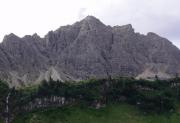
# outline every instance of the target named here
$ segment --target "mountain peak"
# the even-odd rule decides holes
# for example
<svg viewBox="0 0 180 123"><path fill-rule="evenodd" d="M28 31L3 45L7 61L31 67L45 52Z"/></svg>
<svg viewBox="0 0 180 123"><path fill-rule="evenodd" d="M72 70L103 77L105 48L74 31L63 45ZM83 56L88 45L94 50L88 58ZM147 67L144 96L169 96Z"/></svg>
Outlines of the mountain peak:
<svg viewBox="0 0 180 123"><path fill-rule="evenodd" d="M88 15L88 16L83 19L89 21L95 20L99 20L98 21L100 20L96 18L96 17Z"/></svg>
<svg viewBox="0 0 180 123"><path fill-rule="evenodd" d="M11 33L7 35L4 37L9 37L7 38L12 37L19 37L13 33Z"/></svg>
<svg viewBox="0 0 180 123"><path fill-rule="evenodd" d="M87 30L86 29L90 30L88 29L93 30L98 30L106 27L100 20L93 16L88 16L86 17L82 20L80 21L82 25L82 29L85 30L83 29Z"/></svg>
<svg viewBox="0 0 180 123"><path fill-rule="evenodd" d="M127 34L127 32L130 33L134 33L134 29L131 24L126 24L128 25L116 26L112 27L117 31L120 31L122 34L123 32Z"/></svg>
<svg viewBox="0 0 180 123"><path fill-rule="evenodd" d="M16 40L20 39L18 36L13 33L11 33L9 34L4 36L3 42L9 41L13 40L11 41Z"/></svg>
<svg viewBox="0 0 180 123"><path fill-rule="evenodd" d="M93 16L89 16L85 17L82 21L84 22L88 22L90 24L98 24L102 25L103 24L104 25L100 20Z"/></svg>
<svg viewBox="0 0 180 123"><path fill-rule="evenodd" d="M153 37L151 36L155 37L153 36L159 37L156 33L152 32L148 32L147 35L148 36L150 36Z"/></svg>

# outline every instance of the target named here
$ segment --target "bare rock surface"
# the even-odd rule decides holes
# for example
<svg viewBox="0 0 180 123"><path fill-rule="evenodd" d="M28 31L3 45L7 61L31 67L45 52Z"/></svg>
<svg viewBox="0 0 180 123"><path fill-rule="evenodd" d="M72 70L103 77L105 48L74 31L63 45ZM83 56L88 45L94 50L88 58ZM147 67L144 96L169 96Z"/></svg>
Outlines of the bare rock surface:
<svg viewBox="0 0 180 123"><path fill-rule="evenodd" d="M180 50L176 47L168 40L159 36L156 34L151 32L146 35L144 35L134 32L132 25L128 24L129 25L111 27L104 24L99 20L92 16L87 16L86 18L71 25L63 26L54 31L50 31L44 38L39 37L37 34L24 36L23 38L20 38L14 34L10 34L5 36L2 43L0 45L0 78L9 82L10 86L20 86L40 83L43 79L48 79L51 77L56 80L66 81L71 80L81 80L94 77L99 78L111 76L113 77L122 76L132 76L138 78L153 78L156 74L161 78L170 78L180 74Z"/></svg>

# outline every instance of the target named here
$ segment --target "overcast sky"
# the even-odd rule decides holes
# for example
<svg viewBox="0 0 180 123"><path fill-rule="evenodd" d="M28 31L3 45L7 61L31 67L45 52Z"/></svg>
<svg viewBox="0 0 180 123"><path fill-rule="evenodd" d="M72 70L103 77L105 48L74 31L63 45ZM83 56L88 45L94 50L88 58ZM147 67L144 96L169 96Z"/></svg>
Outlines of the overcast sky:
<svg viewBox="0 0 180 123"><path fill-rule="evenodd" d="M145 34L148 32L154 32L162 36L167 38L180 48L180 0L0 0L0 42L6 34L13 33L21 37L25 35L31 35L37 32L42 38L49 30L54 30L58 28L63 25L72 24L77 21L82 19L88 15L92 15L100 19L104 24L113 26L116 25L132 24L136 32L141 32L139 33Z"/></svg>

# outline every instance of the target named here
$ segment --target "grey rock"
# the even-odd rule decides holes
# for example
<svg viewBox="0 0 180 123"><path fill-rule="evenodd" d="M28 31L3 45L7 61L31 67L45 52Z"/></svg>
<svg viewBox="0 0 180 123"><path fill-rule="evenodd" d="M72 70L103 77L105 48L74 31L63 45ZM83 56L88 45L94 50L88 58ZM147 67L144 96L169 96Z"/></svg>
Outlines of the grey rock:
<svg viewBox="0 0 180 123"><path fill-rule="evenodd" d="M176 47L168 40L159 36L156 34L151 32L146 35L144 35L134 32L132 25L117 26L113 27L104 25L103 23L93 16L89 16L84 19L71 25L64 26L54 31L50 31L43 39L36 34L32 35L33 36L28 35L21 38L13 34L8 35L4 37L3 41L0 45L0 78L8 81L11 86L19 86L37 84L44 79L48 79L51 77L56 80L66 81L71 80L77 80L88 79L93 77L102 78L110 76L114 77L123 76L132 76L137 78L152 78L156 75L164 79L170 78L180 74L180 50Z"/></svg>

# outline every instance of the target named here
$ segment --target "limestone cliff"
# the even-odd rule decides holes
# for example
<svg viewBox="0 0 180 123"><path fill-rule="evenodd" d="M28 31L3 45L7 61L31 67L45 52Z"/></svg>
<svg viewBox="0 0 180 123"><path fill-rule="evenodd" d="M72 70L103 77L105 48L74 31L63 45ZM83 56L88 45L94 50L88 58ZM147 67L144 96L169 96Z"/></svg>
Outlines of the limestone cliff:
<svg viewBox="0 0 180 123"><path fill-rule="evenodd" d="M174 76L180 74L180 50L169 41L153 33L148 33L146 36L135 32L131 25L117 26L113 27L107 26L96 18L91 16L89 16L84 19L71 25L61 27L55 31L50 31L43 39L36 34L30 36L28 35L21 38L13 34L5 36L3 41L0 45L0 78L8 81L11 86L19 86L37 83L44 79L49 79L51 77L56 80L58 79L62 81L71 80L78 80L87 79L93 77L102 78L100 77L115 76L131 76L139 78L150 78L157 75L161 78L169 78Z"/></svg>

